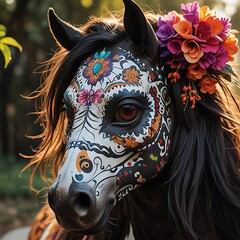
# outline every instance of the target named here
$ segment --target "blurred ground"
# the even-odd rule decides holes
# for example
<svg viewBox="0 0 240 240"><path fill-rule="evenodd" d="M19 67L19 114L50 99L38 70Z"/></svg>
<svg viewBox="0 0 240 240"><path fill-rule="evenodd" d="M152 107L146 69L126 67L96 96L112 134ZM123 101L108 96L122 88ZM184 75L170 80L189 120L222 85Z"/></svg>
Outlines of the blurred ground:
<svg viewBox="0 0 240 240"><path fill-rule="evenodd" d="M13 229L25 226L30 226L36 214L41 207L41 204L37 203L37 200L30 199L26 198L17 198L15 199L8 199L0 200L0 238L7 232Z"/></svg>

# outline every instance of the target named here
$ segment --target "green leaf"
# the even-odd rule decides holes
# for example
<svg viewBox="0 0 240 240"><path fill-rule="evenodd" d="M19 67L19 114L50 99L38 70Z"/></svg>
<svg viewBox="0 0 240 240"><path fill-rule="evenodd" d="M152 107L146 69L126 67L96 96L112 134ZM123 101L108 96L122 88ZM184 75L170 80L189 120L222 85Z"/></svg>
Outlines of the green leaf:
<svg viewBox="0 0 240 240"><path fill-rule="evenodd" d="M3 42L1 43L9 45L15 47L17 47L21 53L22 50L22 47L21 46L14 38L10 37L5 37L1 39L0 38L0 42Z"/></svg>
<svg viewBox="0 0 240 240"><path fill-rule="evenodd" d="M5 67L6 69L8 65L12 58L11 57L11 51L9 47L5 44L0 42L0 50L2 51L5 61L4 69Z"/></svg>
<svg viewBox="0 0 240 240"><path fill-rule="evenodd" d="M6 28L4 25L0 24L0 37L4 37L6 34L7 29Z"/></svg>

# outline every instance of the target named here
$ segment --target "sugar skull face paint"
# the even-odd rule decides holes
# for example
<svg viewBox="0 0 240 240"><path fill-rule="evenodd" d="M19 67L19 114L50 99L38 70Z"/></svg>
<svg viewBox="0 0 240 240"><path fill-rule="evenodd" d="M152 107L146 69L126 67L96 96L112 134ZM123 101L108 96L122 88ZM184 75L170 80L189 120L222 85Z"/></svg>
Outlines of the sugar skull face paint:
<svg viewBox="0 0 240 240"><path fill-rule="evenodd" d="M119 47L115 48L104 49L90 56L79 68L74 78L64 94L64 104L68 117L68 126L66 130L66 152L62 166L59 170L58 177L53 187L60 199L64 202L75 189L77 185L84 186L84 194L88 196L88 207L93 211L92 224L104 215L103 211L109 203L113 204L121 199L134 189L146 181L152 179L158 174L165 162L168 154L170 125L169 108L170 101L168 95L165 79L162 73L162 69L150 67L148 63L136 57L130 52ZM75 228L72 222L71 224L63 227L70 228ZM59 206L59 217L62 214ZM90 198L94 203L90 203Z"/></svg>

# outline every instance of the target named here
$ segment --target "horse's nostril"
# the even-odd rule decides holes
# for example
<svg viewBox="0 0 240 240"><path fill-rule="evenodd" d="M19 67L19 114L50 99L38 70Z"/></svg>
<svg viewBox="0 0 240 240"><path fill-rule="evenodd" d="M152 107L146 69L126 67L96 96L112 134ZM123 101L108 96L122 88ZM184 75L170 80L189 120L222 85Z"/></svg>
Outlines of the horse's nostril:
<svg viewBox="0 0 240 240"><path fill-rule="evenodd" d="M77 213L79 217L83 218L89 216L90 213L93 207L93 199L88 194L84 192L80 192L75 200L73 204L73 208L76 213Z"/></svg>

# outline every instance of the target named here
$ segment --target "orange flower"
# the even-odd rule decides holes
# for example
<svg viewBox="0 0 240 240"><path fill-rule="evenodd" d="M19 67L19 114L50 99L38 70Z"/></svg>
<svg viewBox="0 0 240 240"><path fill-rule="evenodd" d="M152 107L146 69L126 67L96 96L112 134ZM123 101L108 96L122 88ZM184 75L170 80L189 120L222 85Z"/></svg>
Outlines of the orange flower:
<svg viewBox="0 0 240 240"><path fill-rule="evenodd" d="M173 27L177 33L181 36L186 39L191 39L193 38L192 33L192 23L186 20L184 22L183 20L173 25Z"/></svg>
<svg viewBox="0 0 240 240"><path fill-rule="evenodd" d="M211 27L211 31L213 35L217 35L221 33L223 31L224 27L224 26L220 19L213 17L215 16L211 16L207 18L208 19L205 21L209 23Z"/></svg>
<svg viewBox="0 0 240 240"><path fill-rule="evenodd" d="M203 77L199 84L200 84L200 90L202 93L206 93L208 92L209 94L213 94L215 92L217 81L215 78L206 76L207 77Z"/></svg>
<svg viewBox="0 0 240 240"><path fill-rule="evenodd" d="M109 59L102 58L100 59L94 59L89 62L87 66L84 70L83 73L84 77L88 78L90 84L94 85L103 78L109 75L110 75L112 68Z"/></svg>
<svg viewBox="0 0 240 240"><path fill-rule="evenodd" d="M206 20L210 15L211 17L211 12L209 7L207 6L203 6L200 8L199 15L200 15L199 20L202 21Z"/></svg>
<svg viewBox="0 0 240 240"><path fill-rule="evenodd" d="M140 78L140 74L139 70L137 70L135 66L131 66L130 68L124 70L123 73L123 79L131 84L136 83L138 82Z"/></svg>
<svg viewBox="0 0 240 240"><path fill-rule="evenodd" d="M193 40L185 40L182 45L182 51L184 54L185 59L190 63L195 63L199 61L199 60L203 55L204 54L197 42Z"/></svg>
<svg viewBox="0 0 240 240"><path fill-rule="evenodd" d="M237 45L238 41L235 35L234 34L230 34L223 43L223 45L227 51L228 53L229 60L232 61L235 59L233 58L235 57L231 56L237 53L239 48L238 47Z"/></svg>
<svg viewBox="0 0 240 240"><path fill-rule="evenodd" d="M180 77L180 73L179 75L178 71L170 73L169 73L167 77L169 78L167 79L171 79L171 83L174 82L176 83L178 79L179 81Z"/></svg>
<svg viewBox="0 0 240 240"><path fill-rule="evenodd" d="M203 75L206 75L207 74L207 70L200 67L198 63L193 63L195 64L190 64L187 71L187 78L190 79L194 80L201 79Z"/></svg>

